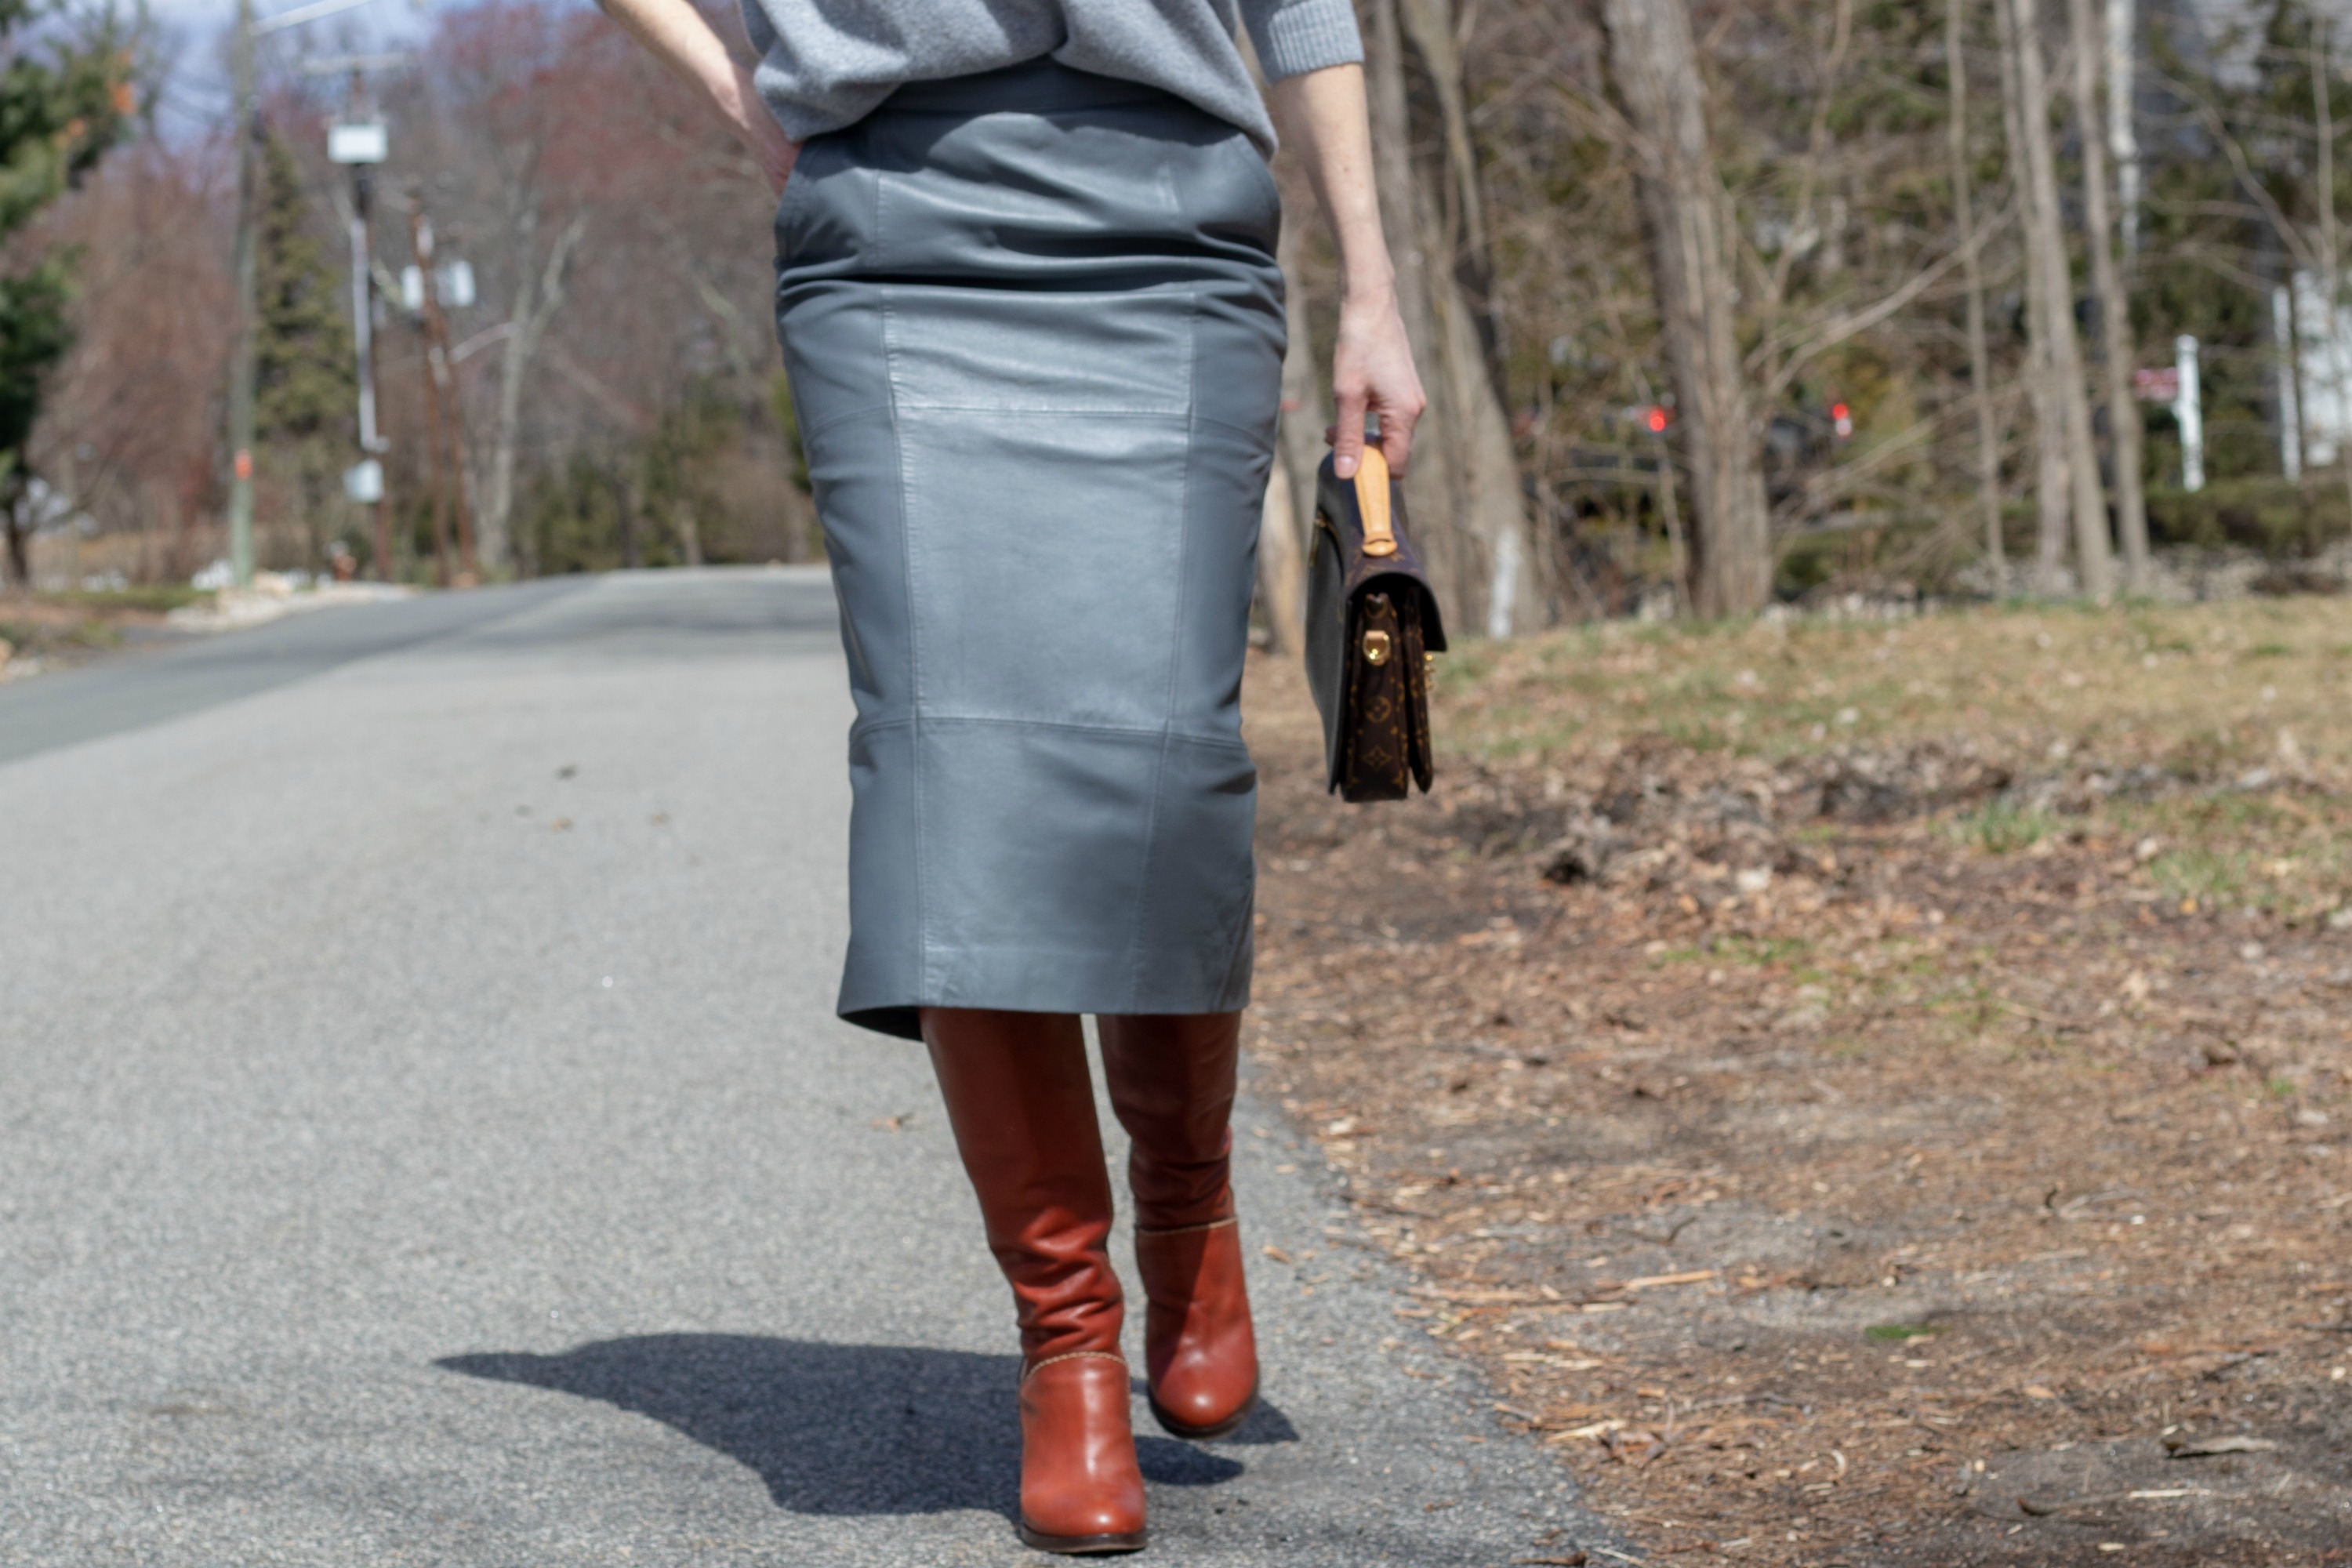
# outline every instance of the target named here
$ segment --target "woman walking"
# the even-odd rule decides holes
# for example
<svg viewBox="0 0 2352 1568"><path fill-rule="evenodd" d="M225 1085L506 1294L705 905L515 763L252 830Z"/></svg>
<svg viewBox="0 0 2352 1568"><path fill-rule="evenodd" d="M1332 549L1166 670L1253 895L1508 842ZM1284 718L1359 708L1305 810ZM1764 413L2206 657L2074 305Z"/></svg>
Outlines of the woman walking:
<svg viewBox="0 0 2352 1568"><path fill-rule="evenodd" d="M1271 120L1235 42L1245 21L1282 122L1333 226L1345 279L1334 368L1338 472L1353 474L1368 412L1399 472L1421 405L1373 195L1358 37L1349 1L1159 0L746 0L757 68L737 64L689 0L604 0L605 7L705 96L753 153L779 193L777 321L835 585L857 717L850 736L852 934L838 1010L856 1024L926 1042L992 1248L1013 1291L1022 1347L1020 1533L1032 1547L1062 1553L1130 1551L1145 1543L1144 1496L1129 1426L1121 1289L1107 1250L1113 1207L1078 1016L1096 1015L1112 1103L1129 1135L1150 1407L1164 1428L1192 1439L1231 1431L1255 1401L1258 1374L1228 1171L1239 1030L1251 965L1255 773L1240 735L1239 700L1258 525L1274 445L1285 327Z"/></svg>

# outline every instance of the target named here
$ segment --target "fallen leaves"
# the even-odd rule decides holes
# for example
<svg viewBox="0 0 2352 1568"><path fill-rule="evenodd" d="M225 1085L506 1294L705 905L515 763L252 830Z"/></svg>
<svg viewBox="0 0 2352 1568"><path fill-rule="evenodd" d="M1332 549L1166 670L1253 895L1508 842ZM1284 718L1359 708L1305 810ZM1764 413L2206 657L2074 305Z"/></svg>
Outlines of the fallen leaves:
<svg viewBox="0 0 2352 1568"><path fill-rule="evenodd" d="M2018 1494L2134 1517L2157 1510L2196 1561L2268 1562L2221 1530L2203 1489L2164 1486L2158 1426L2264 1421L2305 1379L2339 1396L2341 1239L2352 1047L2341 1020L2352 964L2324 921L2248 914L2252 893L2285 913L2352 886L2352 801L2305 782L2249 793L2220 750L2158 766L2131 729L2106 729L2060 756L2008 731L1868 739L1768 758L1618 730L1543 755L1449 766L1427 805L1370 813L1333 806L1315 785L1312 719L1301 705L1296 768L1261 707L1251 717L1265 784L1258 1068L1303 1128L1379 1125L1346 1159L1369 1232L1427 1282L1411 1309L1484 1367L1522 1426L1587 1478L1592 1500L1683 1521L1654 1542L1740 1541L1745 1563L1938 1564L1982 1555L1954 1521L1995 1497L2014 1524ZM1349 911L1396 907L1400 860L1427 868L1380 938ZM2039 1472L1993 1479L1961 1456L2053 1455ZM2259 1516L2308 1520L2346 1495L2329 1481ZM2127 1447L2138 1471L2061 1481L2076 1443L2111 1470Z"/></svg>

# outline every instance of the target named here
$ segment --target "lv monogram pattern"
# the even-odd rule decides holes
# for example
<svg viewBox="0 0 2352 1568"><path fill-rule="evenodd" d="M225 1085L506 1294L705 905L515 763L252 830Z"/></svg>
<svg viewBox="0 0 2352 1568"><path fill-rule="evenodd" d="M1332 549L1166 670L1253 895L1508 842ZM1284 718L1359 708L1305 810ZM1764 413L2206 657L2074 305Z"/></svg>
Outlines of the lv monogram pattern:
<svg viewBox="0 0 2352 1568"><path fill-rule="evenodd" d="M1415 783L1426 793L1433 777L1424 641L1417 595L1367 593L1358 598L1347 645L1347 700L1343 707L1340 781L1342 797L1353 803L1405 799Z"/></svg>

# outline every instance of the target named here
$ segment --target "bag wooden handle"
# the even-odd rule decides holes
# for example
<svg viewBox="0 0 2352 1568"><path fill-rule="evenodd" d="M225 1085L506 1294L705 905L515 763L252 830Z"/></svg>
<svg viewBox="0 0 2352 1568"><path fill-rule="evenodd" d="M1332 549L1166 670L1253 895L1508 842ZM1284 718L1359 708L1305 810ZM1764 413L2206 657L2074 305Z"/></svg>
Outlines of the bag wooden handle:
<svg viewBox="0 0 2352 1568"><path fill-rule="evenodd" d="M1362 552L1368 556L1387 557L1398 552L1391 519L1390 473L1383 452L1378 447L1368 445L1362 451L1354 481L1363 529Z"/></svg>

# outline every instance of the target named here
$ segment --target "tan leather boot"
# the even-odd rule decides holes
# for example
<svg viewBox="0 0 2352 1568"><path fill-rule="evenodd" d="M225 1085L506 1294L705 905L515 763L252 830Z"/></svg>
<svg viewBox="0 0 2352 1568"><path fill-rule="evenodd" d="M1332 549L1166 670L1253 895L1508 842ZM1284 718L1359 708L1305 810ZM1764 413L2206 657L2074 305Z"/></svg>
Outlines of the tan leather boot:
<svg viewBox="0 0 2352 1568"><path fill-rule="evenodd" d="M1129 1418L1129 1374L1118 1353L1083 1351L1051 1357L1025 1369L1020 1396L1023 1445L1020 1533L1024 1542L1038 1550L1068 1555L1136 1551L1146 1544L1144 1498Z"/></svg>
<svg viewBox="0 0 2352 1568"><path fill-rule="evenodd" d="M1241 1425L1255 1404L1259 1374L1230 1180L1230 1114L1235 1093L1240 1015L1107 1017L1099 1021L1104 1060L1114 1106L1132 1142L1129 1176L1137 1205L1136 1257L1147 1300L1146 1353L1151 1408L1160 1424L1173 1436L1195 1440L1222 1436Z"/></svg>
<svg viewBox="0 0 2352 1568"><path fill-rule="evenodd" d="M979 1200L989 1243L1013 1293L1023 1347L1021 1536L1033 1548L1064 1554L1139 1551L1146 1542L1145 1501L1129 1420L1128 1372L1119 1349L1124 1301L1107 1248L1113 1205L1078 1020L1067 1016L924 1009L922 1026L962 1161Z"/></svg>

